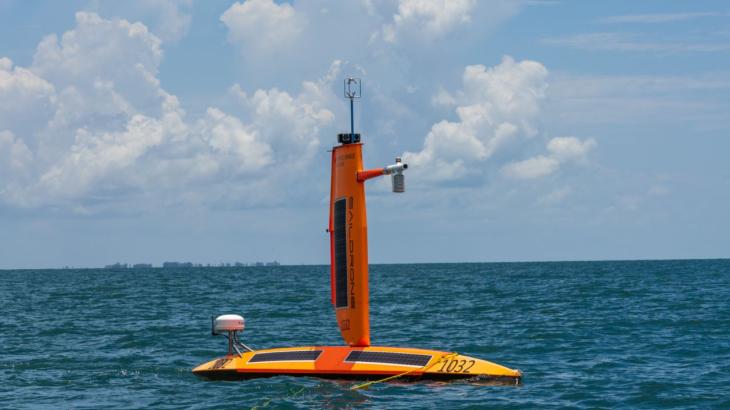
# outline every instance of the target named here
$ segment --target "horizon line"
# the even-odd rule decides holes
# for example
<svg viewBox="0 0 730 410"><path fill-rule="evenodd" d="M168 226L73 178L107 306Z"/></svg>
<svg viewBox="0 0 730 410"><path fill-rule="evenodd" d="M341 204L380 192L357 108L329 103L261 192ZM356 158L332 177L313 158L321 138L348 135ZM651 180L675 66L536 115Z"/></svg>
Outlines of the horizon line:
<svg viewBox="0 0 730 410"><path fill-rule="evenodd" d="M508 264L531 263L575 263L598 262L658 262L681 261L709 261L730 260L730 257L705 257L703 258L664 258L642 259L587 259L565 260L514 260L492 261L472 261L450 262L381 262L369 263L369 265L435 265L440 264L444 265L467 264ZM207 268L276 268L286 266L320 266L327 267L331 265L327 264L319 264L297 263L291 264L279 262L279 266L257 266L253 265L239 266L220 266L218 265L166 268L162 266L154 266L135 269L174 269L179 268L184 269ZM0 272L5 271L32 270L112 270L115 268L97 267L77 267L70 266L66 267L36 268L0 268ZM120 269L135 270L134 266Z"/></svg>

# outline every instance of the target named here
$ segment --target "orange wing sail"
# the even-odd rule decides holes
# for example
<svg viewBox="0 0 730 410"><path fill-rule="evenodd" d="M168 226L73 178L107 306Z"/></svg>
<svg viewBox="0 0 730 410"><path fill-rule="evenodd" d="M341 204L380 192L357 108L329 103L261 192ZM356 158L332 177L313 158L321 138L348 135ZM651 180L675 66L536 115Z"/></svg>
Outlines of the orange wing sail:
<svg viewBox="0 0 730 410"><path fill-rule="evenodd" d="M363 170L361 135L354 132L353 100L361 96L360 79L354 78L345 78L345 97L350 99L350 133L337 135L340 144L332 149L332 159L329 225L331 256L331 280L332 302L335 308L339 328L346 343L351 346L360 347L370 347L367 231L366 206L364 182L368 179L383 175L393 175L393 192L404 192L403 170L408 167L396 157L396 163L379 169Z"/></svg>
<svg viewBox="0 0 730 410"><path fill-rule="evenodd" d="M362 171L362 143L353 143L334 147L332 154L332 167L330 213L329 229L331 246L332 301L334 305L339 328L346 343L351 346L370 346L369 311L367 227L364 182L358 179L358 173Z"/></svg>

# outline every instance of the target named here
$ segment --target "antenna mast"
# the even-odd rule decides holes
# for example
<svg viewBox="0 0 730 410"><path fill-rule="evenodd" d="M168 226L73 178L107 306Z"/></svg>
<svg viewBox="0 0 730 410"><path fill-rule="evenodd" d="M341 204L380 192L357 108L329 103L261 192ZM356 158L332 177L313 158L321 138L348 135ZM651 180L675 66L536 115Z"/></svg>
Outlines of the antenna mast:
<svg viewBox="0 0 730 410"><path fill-rule="evenodd" d="M357 78L349 77L344 80L344 96L350 100L350 105L351 141L355 142L354 123L354 99L361 97L361 79Z"/></svg>

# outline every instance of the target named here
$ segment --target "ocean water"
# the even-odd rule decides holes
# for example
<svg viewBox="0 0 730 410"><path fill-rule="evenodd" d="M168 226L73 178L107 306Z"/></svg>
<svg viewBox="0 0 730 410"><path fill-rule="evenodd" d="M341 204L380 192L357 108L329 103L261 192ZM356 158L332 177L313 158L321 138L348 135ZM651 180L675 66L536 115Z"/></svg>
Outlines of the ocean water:
<svg viewBox="0 0 730 410"><path fill-rule="evenodd" d="M317 266L126 270L44 270L0 271L0 408L376 408L399 409L424 408L730 408L730 260L371 265L371 323L374 344L443 349L471 355L523 370L524 378L520 387L484 386L465 383L387 383L356 391L349 390L353 382L284 377L234 382L203 381L190 374L191 367L225 353L225 338L210 336L210 315L239 312L248 319L243 341L254 348L341 343L329 297L329 267Z"/></svg>

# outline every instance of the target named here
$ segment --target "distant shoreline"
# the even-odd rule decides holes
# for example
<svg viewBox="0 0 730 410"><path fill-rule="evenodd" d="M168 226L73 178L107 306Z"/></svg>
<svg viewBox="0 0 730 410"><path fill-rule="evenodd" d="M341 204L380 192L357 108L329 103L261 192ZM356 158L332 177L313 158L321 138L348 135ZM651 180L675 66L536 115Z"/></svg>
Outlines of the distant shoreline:
<svg viewBox="0 0 730 410"><path fill-rule="evenodd" d="M126 269L148 269L157 267L158 268L168 269L191 268L196 268L229 267L245 267L280 266L279 261L246 263L240 262L233 262L235 263L224 262L217 264L207 264L188 262L166 261L160 266L153 266L152 264L144 263L129 264L127 263L116 263L104 266L103 269L117 269L121 270ZM67 266L60 269L70 269L72 268Z"/></svg>
<svg viewBox="0 0 730 410"><path fill-rule="evenodd" d="M163 270L168 269L196 269L229 268L254 268L288 266L308 266L312 267L316 266L329 267L329 264L286 264L275 262L258 262L247 264L243 263L199 264L185 262L183 266L164 266L148 264L138 264L123 266L108 265L104 267L78 267L70 266L46 268L0 268L0 272L5 271L36 270L126 270L131 271L149 269ZM663 262L721 261L730 260L729 256L719 258L698 258L656 259L606 259L584 260L546 260L524 261L476 261L454 262L390 262L370 263L370 266L401 265L464 265L487 264L548 264L571 263L605 263L609 262L618 263Z"/></svg>

